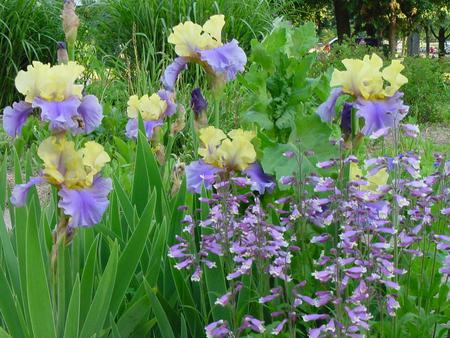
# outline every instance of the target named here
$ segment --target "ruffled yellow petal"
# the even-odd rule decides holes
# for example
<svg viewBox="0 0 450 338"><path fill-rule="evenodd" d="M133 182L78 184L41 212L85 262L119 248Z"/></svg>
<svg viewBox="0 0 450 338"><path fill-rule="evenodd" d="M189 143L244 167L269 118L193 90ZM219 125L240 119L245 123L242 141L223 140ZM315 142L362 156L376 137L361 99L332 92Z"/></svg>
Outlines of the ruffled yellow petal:
<svg viewBox="0 0 450 338"><path fill-rule="evenodd" d="M217 149L221 143L226 137L225 133L221 130L211 126L204 128L200 129L199 134L199 139L201 140L203 147L198 148L198 154L202 157L205 162L214 165L219 166L219 157L217 151Z"/></svg>
<svg viewBox="0 0 450 338"><path fill-rule="evenodd" d="M44 168L43 172L44 176L50 183L57 184L61 184L64 180L64 175L57 169L59 168L63 150L64 146L64 141L58 142L55 137L51 137L46 139L39 145L38 150L38 155L44 163Z"/></svg>
<svg viewBox="0 0 450 338"><path fill-rule="evenodd" d="M256 161L256 152L253 145L244 138L239 138L231 140L229 139L223 140L220 146L217 151L219 155L221 162L221 166L226 168L230 170L236 170L240 171L244 170L252 163Z"/></svg>
<svg viewBox="0 0 450 338"><path fill-rule="evenodd" d="M127 114L129 118L137 118L139 114L139 99L137 95L133 95L129 97L127 104L128 105L127 110Z"/></svg>
<svg viewBox="0 0 450 338"><path fill-rule="evenodd" d="M81 149L83 165L87 168L86 184L91 185L93 181L94 176L99 172L100 172L106 163L110 162L110 158L108 154L104 150L103 146L93 141L90 141L85 144L83 149Z"/></svg>
<svg viewBox="0 0 450 338"><path fill-rule="evenodd" d="M83 66L79 65L75 62L53 66L35 61L28 66L26 71L20 71L16 77L15 82L16 87L19 92L25 95L25 101L30 102L37 96L49 101L61 101L66 99L71 96L76 96L81 98L81 94L83 86L73 84L79 78L84 70Z"/></svg>
<svg viewBox="0 0 450 338"><path fill-rule="evenodd" d="M233 140L238 139L242 139L248 142L252 142L251 141L256 135L257 134L253 131L245 131L241 129L234 129L228 133L228 136Z"/></svg>
<svg viewBox="0 0 450 338"><path fill-rule="evenodd" d="M140 99L139 104L139 110L144 120L158 120L167 108L167 103L163 100L162 100L158 94L152 94L151 96L145 95Z"/></svg>
<svg viewBox="0 0 450 338"><path fill-rule="evenodd" d="M224 15L213 15L207 20L203 26L203 30L213 38L214 38L217 43L217 47L221 45L222 45L221 35L223 27L224 27L225 23Z"/></svg>
<svg viewBox="0 0 450 338"><path fill-rule="evenodd" d="M206 44L206 36L202 34L203 29L201 26L190 21L179 24L173 28L173 32L168 36L168 42L175 45L175 51L177 55L187 57L196 55L196 49L198 48L202 49Z"/></svg>
<svg viewBox="0 0 450 338"><path fill-rule="evenodd" d="M385 88L385 95L390 96L394 95L398 90L398 89L409 81L404 75L400 74L404 67L399 60L392 60L391 65L383 69L382 74L383 78L391 84Z"/></svg>

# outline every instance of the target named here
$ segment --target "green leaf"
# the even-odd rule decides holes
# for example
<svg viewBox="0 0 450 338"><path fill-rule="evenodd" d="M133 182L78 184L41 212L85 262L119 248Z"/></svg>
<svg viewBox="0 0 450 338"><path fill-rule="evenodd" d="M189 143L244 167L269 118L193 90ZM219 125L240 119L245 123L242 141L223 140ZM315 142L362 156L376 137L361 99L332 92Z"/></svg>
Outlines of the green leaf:
<svg viewBox="0 0 450 338"><path fill-rule="evenodd" d="M33 198L28 213L29 217L27 226L26 241L26 276L28 299L28 305L32 329L33 333L35 337L56 337L55 324L52 310L49 287L48 288L47 274L39 242L38 231L38 224L35 213L35 201Z"/></svg>
<svg viewBox="0 0 450 338"><path fill-rule="evenodd" d="M140 258L145 247L150 230L153 223L152 216L154 212L155 204L155 194L152 194L142 215L134 231L120 257L117 270L117 275L110 307L110 311L113 316L117 314L120 305L124 297L128 287L133 277Z"/></svg>
<svg viewBox="0 0 450 338"><path fill-rule="evenodd" d="M290 35L290 45L288 51L289 56L294 57L300 57L306 54L309 50L315 46L318 40L316 34L316 29L315 24L311 22L307 22L293 30Z"/></svg>
<svg viewBox="0 0 450 338"><path fill-rule="evenodd" d="M144 281L145 287L148 296L150 300L151 306L157 320L157 324L160 330L162 337L167 338L173 338L175 337L171 326L166 314L154 292L149 285L145 279Z"/></svg>
<svg viewBox="0 0 450 338"><path fill-rule="evenodd" d="M141 297L138 301L134 302L130 307L129 305L119 319L117 324L119 332L121 337L128 337L144 319L148 317L151 309L151 304L149 299L146 295Z"/></svg>
<svg viewBox="0 0 450 338"><path fill-rule="evenodd" d="M277 144L277 145L266 147L263 152L263 155L261 163L265 172L269 174L275 175L278 181L283 176L290 176L294 174L299 172L298 164L296 158L287 158L282 154L289 151L298 152L295 146L291 144Z"/></svg>
<svg viewBox="0 0 450 338"><path fill-rule="evenodd" d="M98 242L98 237L92 242L85 262L81 279L80 290L80 324L83 324L89 310L90 305L91 305L95 272L95 265L97 252ZM77 235L81 235L80 233Z"/></svg>
<svg viewBox="0 0 450 338"><path fill-rule="evenodd" d="M77 338L79 331L80 307L80 281L77 275L72 292L67 312L64 334L63 338Z"/></svg>
<svg viewBox="0 0 450 338"><path fill-rule="evenodd" d="M99 335L103 327L106 318L109 312L109 306L111 301L112 293L111 291L114 287L114 282L116 278L118 259L118 244L114 242L108 262L101 278L96 292L80 334L80 338L91 338L94 334Z"/></svg>
<svg viewBox="0 0 450 338"><path fill-rule="evenodd" d="M268 130L272 130L274 127L274 125L267 115L267 114L252 110L250 110L244 113L244 119L249 122L253 123L257 123L262 129Z"/></svg>
<svg viewBox="0 0 450 338"><path fill-rule="evenodd" d="M2 250L4 255L4 259L6 264L7 270L11 278L13 284L13 288L16 294L20 294L20 285L18 264L18 260L15 254L11 240L6 228L4 220L4 215L2 210L0 206L0 241Z"/></svg>

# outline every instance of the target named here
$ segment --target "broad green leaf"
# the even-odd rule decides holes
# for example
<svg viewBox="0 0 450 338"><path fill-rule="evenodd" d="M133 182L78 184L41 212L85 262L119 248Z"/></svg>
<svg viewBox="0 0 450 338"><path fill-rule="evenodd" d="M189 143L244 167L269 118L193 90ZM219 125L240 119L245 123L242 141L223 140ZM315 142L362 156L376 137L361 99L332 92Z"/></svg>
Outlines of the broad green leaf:
<svg viewBox="0 0 450 338"><path fill-rule="evenodd" d="M80 324L83 324L89 310L91 303L92 299L93 287L95 275L95 266L98 244L98 236L91 245L85 262L82 274L80 288ZM80 233L77 235L81 235Z"/></svg>
<svg viewBox="0 0 450 338"><path fill-rule="evenodd" d="M121 337L128 337L144 319L148 317L151 309L151 304L149 299L146 295L141 297L138 301L134 302L132 305L128 306L124 313L122 314L117 323L118 329Z"/></svg>
<svg viewBox="0 0 450 338"><path fill-rule="evenodd" d="M290 36L290 47L288 51L289 55L290 56L298 58L306 54L310 49L314 47L318 40L316 34L316 29L315 24L311 22L308 22L292 30Z"/></svg>
<svg viewBox="0 0 450 338"><path fill-rule="evenodd" d="M109 312L109 308L111 300L112 294L111 290L114 288L114 282L116 278L118 258L118 247L117 243L114 243L111 250L109 259L101 278L85 321L80 336L82 338L90 338L94 335L99 335L103 327L106 318Z"/></svg>
<svg viewBox="0 0 450 338"><path fill-rule="evenodd" d="M154 212L155 204L155 194L152 194L150 199L148 202L146 207L143 212L138 224L128 242L119 259L117 270L117 278L115 283L110 307L110 311L113 316L115 316L124 297L128 287L133 277L146 243L151 227L153 223L152 216Z"/></svg>
<svg viewBox="0 0 450 338"><path fill-rule="evenodd" d="M79 333L80 301L80 281L77 275L72 292L67 312L67 316L65 324L64 334L63 338L77 338Z"/></svg>
<svg viewBox="0 0 450 338"><path fill-rule="evenodd" d="M53 316L52 308L46 270L39 243L38 230L38 223L35 217L35 200L33 199L28 212L29 216L26 235L26 275L28 302L28 306L32 329L33 333L35 337L56 337L55 324Z"/></svg>

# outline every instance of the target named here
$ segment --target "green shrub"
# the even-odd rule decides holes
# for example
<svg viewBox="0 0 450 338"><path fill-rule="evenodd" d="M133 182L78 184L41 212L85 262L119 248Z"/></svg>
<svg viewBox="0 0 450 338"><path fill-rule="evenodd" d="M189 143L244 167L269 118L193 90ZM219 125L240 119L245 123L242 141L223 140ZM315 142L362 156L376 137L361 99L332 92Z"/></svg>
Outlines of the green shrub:
<svg viewBox="0 0 450 338"><path fill-rule="evenodd" d="M48 62L52 60L56 57L56 46L55 42L59 39L64 39L59 16L62 5L62 1L48 0L2 0L0 3L0 54L2 58L0 66L0 108L10 104L19 96L14 88L14 79L19 69L25 68L32 60L39 60L43 62Z"/></svg>

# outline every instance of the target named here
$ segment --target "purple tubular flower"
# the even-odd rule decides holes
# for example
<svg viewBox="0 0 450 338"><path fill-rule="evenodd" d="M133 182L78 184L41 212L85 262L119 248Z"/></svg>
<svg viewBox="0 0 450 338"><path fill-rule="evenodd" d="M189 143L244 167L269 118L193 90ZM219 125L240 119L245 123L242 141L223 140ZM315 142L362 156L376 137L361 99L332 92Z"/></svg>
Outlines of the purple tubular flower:
<svg viewBox="0 0 450 338"><path fill-rule="evenodd" d="M159 90L158 92L158 96L167 103L167 107L163 114L165 116L171 116L175 113L177 108L177 104L173 101L172 94L170 91L164 90Z"/></svg>
<svg viewBox="0 0 450 338"><path fill-rule="evenodd" d="M13 190L12 193L10 200L12 204L16 207L21 207L25 205L29 191L31 188L33 186L44 182L44 179L42 177L38 176L39 177L31 177L29 181L27 183L23 184L16 185Z"/></svg>
<svg viewBox="0 0 450 338"><path fill-rule="evenodd" d="M99 223L109 204L108 197L109 192L112 190L112 182L110 178L95 177L92 186L84 189L69 189L63 186L59 193L60 199L58 206L63 210L66 215L71 216L68 226L72 228L79 227L89 227Z"/></svg>
<svg viewBox="0 0 450 338"><path fill-rule="evenodd" d="M136 139L138 134L138 120L136 119L129 119L126 126L126 136L131 139ZM143 121L146 134L147 138L150 139L152 138L154 130L154 128L163 124L164 123L160 120L157 120L153 121Z"/></svg>
<svg viewBox="0 0 450 338"><path fill-rule="evenodd" d="M188 59L183 57L178 57L165 69L164 73L161 78L161 81L164 88L172 93L175 89L175 85L179 75L183 70L187 69L187 67Z"/></svg>
<svg viewBox="0 0 450 338"><path fill-rule="evenodd" d="M243 322L241 328L243 330L247 328L249 328L253 331L258 333L262 333L265 332L264 322L260 320L253 317L253 316L248 315L244 317Z"/></svg>
<svg viewBox="0 0 450 338"><path fill-rule="evenodd" d="M284 328L284 327L288 320L287 319L283 319L272 331L272 335L277 335L281 333Z"/></svg>
<svg viewBox="0 0 450 338"><path fill-rule="evenodd" d="M324 320L329 318L329 315L327 314L309 314L307 315L303 315L302 317L303 321L307 322L310 321L320 320Z"/></svg>
<svg viewBox="0 0 450 338"><path fill-rule="evenodd" d="M338 87L340 88L334 88L331 92L327 100L323 103L317 108L316 112L324 122L331 122L335 116L336 115L335 108L338 97L343 94L342 88Z"/></svg>
<svg viewBox="0 0 450 338"><path fill-rule="evenodd" d="M222 320L220 320L215 322L211 323L205 327L206 334L207 338L223 338L228 336L230 332L228 326L226 322Z"/></svg>
<svg viewBox="0 0 450 338"><path fill-rule="evenodd" d="M210 66L214 73L219 75L224 74L226 82L227 81L235 79L238 72L243 72L247 59L245 52L238 45L237 40L233 39L232 41L214 49L202 50L197 51L201 60L206 62Z"/></svg>
<svg viewBox="0 0 450 338"><path fill-rule="evenodd" d="M203 96L200 88L196 88L192 91L191 95L191 99L190 104L192 109L196 115L197 116L207 109L208 105L207 101L206 100Z"/></svg>
<svg viewBox="0 0 450 338"><path fill-rule="evenodd" d="M30 103L23 101L14 102L12 106L5 107L3 113L3 127L7 134L13 137L17 136L21 132L22 128L30 114L32 113L33 109Z"/></svg>
<svg viewBox="0 0 450 338"><path fill-rule="evenodd" d="M404 104L402 99L403 93L398 92L394 95L384 100L369 101L361 98L354 102L357 110L357 116L364 118L365 122L362 132L365 135L370 135L381 129L389 127L393 127L397 126L399 121L403 119L410 108Z"/></svg>
<svg viewBox="0 0 450 338"><path fill-rule="evenodd" d="M102 107L99 102L96 96L92 95L88 95L83 97L82 101L78 108L77 112L82 119L84 125L77 128L73 130L75 134L82 133L90 133L99 127L103 118L103 112Z"/></svg>
<svg viewBox="0 0 450 338"><path fill-rule="evenodd" d="M266 190L270 192L274 189L276 185L274 179L270 176L264 173L262 166L258 162L254 162L243 172L248 176L252 183L251 188L252 190L257 191L262 195Z"/></svg>
<svg viewBox="0 0 450 338"><path fill-rule="evenodd" d="M33 108L37 107L41 109L41 119L50 123L49 125L50 129L57 131L73 130L77 130L79 128L79 124L73 118L78 116L78 108L81 104L80 100L76 97L73 96L61 102L53 101L47 101L38 97L35 97L32 104Z"/></svg>
<svg viewBox="0 0 450 338"><path fill-rule="evenodd" d="M202 185L203 183L206 189L210 189L214 183L216 174L222 170L206 163L202 160L198 160L190 163L185 169L186 175L186 181L188 190L192 192L200 193Z"/></svg>

